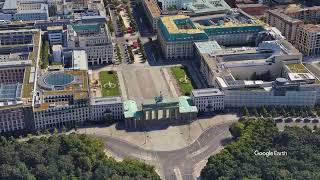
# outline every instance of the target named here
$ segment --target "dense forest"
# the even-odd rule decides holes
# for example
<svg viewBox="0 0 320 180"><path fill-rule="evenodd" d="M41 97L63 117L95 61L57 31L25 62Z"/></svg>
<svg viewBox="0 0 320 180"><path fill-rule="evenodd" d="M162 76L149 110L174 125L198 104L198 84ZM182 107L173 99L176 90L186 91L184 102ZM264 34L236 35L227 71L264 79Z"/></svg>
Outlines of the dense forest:
<svg viewBox="0 0 320 180"><path fill-rule="evenodd" d="M299 179L303 180L308 179L320 179L320 130L316 128L312 130L306 127L302 128L294 127L288 127L282 132L278 131L278 130L273 119L261 119L254 119L246 120L243 122L234 124L230 127L230 131L236 140L219 153L216 155L210 157L205 167L201 173L201 177L206 180L213 180L217 179L221 180L234 179L263 179L267 180L280 179ZM254 154L259 151L260 152L275 152L286 152L285 154L268 156Z"/></svg>
<svg viewBox="0 0 320 180"><path fill-rule="evenodd" d="M160 179L153 166L150 166L133 159L126 159L121 162L118 162L104 154L104 143L97 139L85 135L73 134L69 135L54 135L50 137L33 138L26 142L19 142L11 137L7 139L3 137L0 138L0 179L20 180L32 180L37 179L41 180L56 179L75 179L114 180L156 180Z"/></svg>

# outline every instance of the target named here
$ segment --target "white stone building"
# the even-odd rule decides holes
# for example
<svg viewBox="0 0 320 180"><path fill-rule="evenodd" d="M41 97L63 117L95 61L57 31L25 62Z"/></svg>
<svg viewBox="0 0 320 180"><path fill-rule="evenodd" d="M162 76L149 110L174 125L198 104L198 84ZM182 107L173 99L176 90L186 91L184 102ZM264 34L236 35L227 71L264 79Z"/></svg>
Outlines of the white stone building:
<svg viewBox="0 0 320 180"><path fill-rule="evenodd" d="M95 121L100 121L106 119L108 119L119 120L123 118L123 111L124 113L123 107L123 103L121 97L109 97L107 98L91 98L91 116L90 120Z"/></svg>
<svg viewBox="0 0 320 180"><path fill-rule="evenodd" d="M224 110L225 104L224 106L224 101L225 97L224 93L218 89L212 88L209 88L205 89L196 89L192 91L191 98L193 101L196 107L198 108L199 112L206 112L215 111Z"/></svg>

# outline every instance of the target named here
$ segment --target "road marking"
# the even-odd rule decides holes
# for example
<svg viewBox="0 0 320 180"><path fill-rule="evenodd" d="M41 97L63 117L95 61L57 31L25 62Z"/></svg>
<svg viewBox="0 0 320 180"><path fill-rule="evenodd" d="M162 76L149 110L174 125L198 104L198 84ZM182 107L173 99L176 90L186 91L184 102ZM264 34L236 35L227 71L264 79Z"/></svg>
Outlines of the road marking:
<svg viewBox="0 0 320 180"><path fill-rule="evenodd" d="M174 170L175 175L177 179L178 180L183 180L181 173L179 168L175 167Z"/></svg>

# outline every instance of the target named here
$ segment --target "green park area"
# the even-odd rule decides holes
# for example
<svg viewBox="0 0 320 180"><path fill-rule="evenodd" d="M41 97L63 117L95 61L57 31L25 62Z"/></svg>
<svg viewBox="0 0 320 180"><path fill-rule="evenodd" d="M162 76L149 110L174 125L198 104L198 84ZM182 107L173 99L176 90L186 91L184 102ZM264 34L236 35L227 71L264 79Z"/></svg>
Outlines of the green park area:
<svg viewBox="0 0 320 180"><path fill-rule="evenodd" d="M186 95L190 95L193 88L192 81L187 72L187 69L185 67L181 66L176 66L178 67L173 67L172 66L171 71L177 81L181 94Z"/></svg>
<svg viewBox="0 0 320 180"><path fill-rule="evenodd" d="M99 77L101 84L101 92L103 97L110 96L120 96L120 90L117 75L118 74L114 71L103 71L99 73Z"/></svg>

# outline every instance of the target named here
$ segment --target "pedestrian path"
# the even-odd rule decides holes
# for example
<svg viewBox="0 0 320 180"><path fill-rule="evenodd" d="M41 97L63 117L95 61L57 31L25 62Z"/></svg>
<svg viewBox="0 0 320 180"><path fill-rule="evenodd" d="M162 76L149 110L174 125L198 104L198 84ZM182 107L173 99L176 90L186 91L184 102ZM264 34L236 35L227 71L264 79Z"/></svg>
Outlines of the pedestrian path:
<svg viewBox="0 0 320 180"><path fill-rule="evenodd" d="M121 91L122 96L123 100L127 100L128 99L127 97L126 88L124 83L123 74L122 76L122 71L117 71L118 80Z"/></svg>

